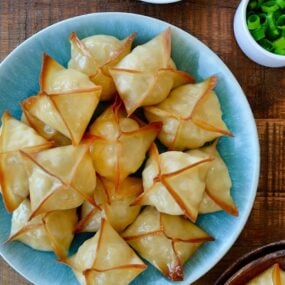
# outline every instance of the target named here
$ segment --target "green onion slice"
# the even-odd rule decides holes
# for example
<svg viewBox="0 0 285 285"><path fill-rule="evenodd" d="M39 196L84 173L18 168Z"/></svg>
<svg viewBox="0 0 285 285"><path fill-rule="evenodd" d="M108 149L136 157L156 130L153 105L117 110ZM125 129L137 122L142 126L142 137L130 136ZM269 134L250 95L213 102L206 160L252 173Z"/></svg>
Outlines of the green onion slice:
<svg viewBox="0 0 285 285"><path fill-rule="evenodd" d="M271 13L267 15L267 24L268 22L267 30L267 34L270 39L275 39L280 36L280 33L275 23L274 17L275 16Z"/></svg>
<svg viewBox="0 0 285 285"><path fill-rule="evenodd" d="M249 8L253 10L258 7L258 5L257 1L251 1L249 4Z"/></svg>
<svg viewBox="0 0 285 285"><path fill-rule="evenodd" d="M285 49L280 49L276 48L278 49L274 49L274 53L281 55L285 55Z"/></svg>
<svg viewBox="0 0 285 285"><path fill-rule="evenodd" d="M262 26L257 29L251 31L251 33L253 37L256 41L258 41L264 38L265 38L266 34L265 32L266 28L267 27Z"/></svg>
<svg viewBox="0 0 285 285"><path fill-rule="evenodd" d="M280 37L280 38L276 40L273 42L272 43L273 47L276 49L285 49L285 37Z"/></svg>
<svg viewBox="0 0 285 285"><path fill-rule="evenodd" d="M284 14L280 16L279 16L276 22L278 28L283 30L284 28L285 30L285 14Z"/></svg>
<svg viewBox="0 0 285 285"><path fill-rule="evenodd" d="M264 38L265 39L260 40L259 42L261 46L265 49L269 51L272 51L273 50L273 46L271 42L271 41L268 40Z"/></svg>
<svg viewBox="0 0 285 285"><path fill-rule="evenodd" d="M278 10L279 8L278 3L277 5L276 1L267 1L269 2L262 3L261 6L262 11L268 13L272 13Z"/></svg>
<svg viewBox="0 0 285 285"><path fill-rule="evenodd" d="M265 13L261 13L259 16L260 20L260 24L263 25L267 25L267 17Z"/></svg>
<svg viewBox="0 0 285 285"><path fill-rule="evenodd" d="M276 0L277 5L282 9L284 9L285 7L285 0Z"/></svg>
<svg viewBox="0 0 285 285"><path fill-rule="evenodd" d="M254 14L253 14L249 16L247 22L247 23L249 30L254 30L259 28L261 24L260 23L260 17L258 15Z"/></svg>

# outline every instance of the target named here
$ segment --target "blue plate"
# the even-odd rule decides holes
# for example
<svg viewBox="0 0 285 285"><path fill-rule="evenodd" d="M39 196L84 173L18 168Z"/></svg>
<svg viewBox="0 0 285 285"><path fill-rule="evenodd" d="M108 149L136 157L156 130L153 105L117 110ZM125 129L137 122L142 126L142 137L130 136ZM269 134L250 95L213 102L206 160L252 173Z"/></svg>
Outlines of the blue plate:
<svg viewBox="0 0 285 285"><path fill-rule="evenodd" d="M235 136L231 138L225 137L220 140L219 149L229 168L230 175L233 183L232 194L239 210L239 217L233 217L223 212L199 216L198 224L215 238L214 242L205 243L185 265L185 280L174 284L188 284L193 282L210 270L224 255L234 243L244 226L252 207L256 193L259 171L259 147L256 127L251 110L240 86L230 71L218 57L208 48L193 36L169 24L156 19L134 14L122 13L95 13L69 19L51 26L32 36L12 52L0 65L0 114L7 110L19 118L21 113L19 102L39 91L38 80L41 66L42 54L46 52L62 64L66 65L70 57L69 34L74 31L82 38L96 34L107 34L123 38L134 32L139 32L134 44L140 44L149 40L165 29L170 26L172 33L172 56L178 67L194 75L198 81L215 74L219 79L216 89L223 111L226 123ZM18 242L4 243L9 236L11 215L6 212L0 197L0 252L4 259L16 270L34 284L47 285L72 285L77 283L72 271L66 266L55 261L55 256L51 253L36 251ZM165 278L153 267L149 266L147 270L136 279L132 284L141 284L164 285L173 283ZM73 248L73 252L80 242L78 239Z"/></svg>

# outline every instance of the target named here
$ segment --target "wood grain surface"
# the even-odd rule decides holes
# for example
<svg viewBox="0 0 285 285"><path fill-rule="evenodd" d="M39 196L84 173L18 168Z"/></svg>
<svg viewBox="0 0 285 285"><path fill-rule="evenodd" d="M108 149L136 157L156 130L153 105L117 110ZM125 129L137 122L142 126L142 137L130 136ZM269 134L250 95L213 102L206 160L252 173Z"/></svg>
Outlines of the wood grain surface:
<svg viewBox="0 0 285 285"><path fill-rule="evenodd" d="M260 66L249 60L238 47L233 37L233 17L239 2L238 0L195 0L189 1L185 0L174 4L162 5L147 4L136 0L76 0L0 0L0 60L2 60L24 40L38 31L54 23L67 18L91 12L116 11L138 13L161 19L182 28L197 37L221 57L235 75L244 90L253 111L258 128L261 147L261 172L257 196L252 212L245 228L236 243L226 255L214 268L193 285L211 285L229 265L242 255L264 244L285 238L285 96L285 68L273 69ZM0 257L0 285L22 285L31 284L15 273Z"/></svg>

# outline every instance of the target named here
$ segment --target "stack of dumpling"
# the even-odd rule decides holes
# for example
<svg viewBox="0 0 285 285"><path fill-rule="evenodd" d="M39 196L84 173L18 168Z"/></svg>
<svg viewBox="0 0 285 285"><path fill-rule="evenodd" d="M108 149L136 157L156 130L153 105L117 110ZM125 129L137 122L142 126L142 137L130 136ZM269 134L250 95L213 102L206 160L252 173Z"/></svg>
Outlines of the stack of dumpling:
<svg viewBox="0 0 285 285"><path fill-rule="evenodd" d="M147 267L137 254L148 261L171 280L183 280L183 264L191 257L201 244L214 239L195 224L198 214L224 210L236 216L238 212L230 194L231 182L226 166L217 150L217 138L223 135L232 136L223 121L218 98L213 90L217 80L214 76L196 84L191 75L177 69L171 57L171 30L167 29L146 43L131 49L135 34L121 40L112 36L96 35L80 40L74 32L70 35L71 57L67 69L48 55L44 54L40 82L40 90L38 94L23 101L21 105L23 112L22 121L18 121L8 113L3 114L0 138L0 179L3 201L8 211L13 212L10 240L19 240L35 249L55 252L60 260L72 268L80 284L128 284ZM69 248L76 232L97 232L94 236L83 243L75 255L68 257ZM160 153L154 141L158 139L169 150Z"/></svg>

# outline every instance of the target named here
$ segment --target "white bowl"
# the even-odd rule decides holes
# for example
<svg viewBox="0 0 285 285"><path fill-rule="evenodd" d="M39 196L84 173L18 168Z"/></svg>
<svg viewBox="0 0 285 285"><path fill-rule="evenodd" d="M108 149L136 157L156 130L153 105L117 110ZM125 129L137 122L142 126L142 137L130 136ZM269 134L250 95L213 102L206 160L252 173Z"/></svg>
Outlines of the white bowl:
<svg viewBox="0 0 285 285"><path fill-rule="evenodd" d="M252 60L257 63L264 66L271 67L285 67L285 56L281 55L274 54L266 50L257 43L251 35L248 29L246 21L246 11L248 4L249 0L242 0L239 5L234 18L234 32L237 42L239 46L245 54L247 56Z"/></svg>

